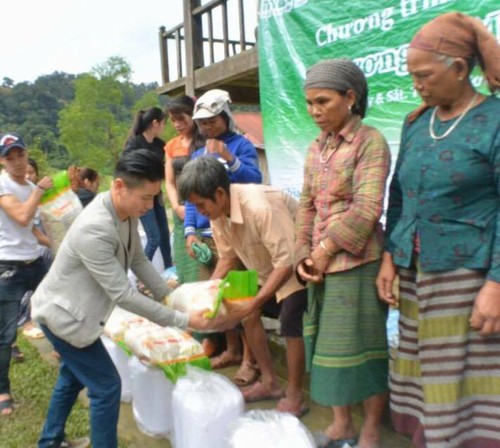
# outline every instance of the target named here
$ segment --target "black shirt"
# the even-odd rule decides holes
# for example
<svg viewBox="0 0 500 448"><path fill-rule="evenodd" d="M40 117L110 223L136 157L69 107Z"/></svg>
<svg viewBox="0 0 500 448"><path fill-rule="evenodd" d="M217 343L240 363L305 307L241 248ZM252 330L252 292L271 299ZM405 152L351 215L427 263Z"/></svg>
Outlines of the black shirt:
<svg viewBox="0 0 500 448"><path fill-rule="evenodd" d="M165 162L165 153L164 149L165 143L162 139L155 137L151 143L148 142L142 134L130 137L127 141L123 152L136 149L148 149L154 152L161 160L163 165Z"/></svg>

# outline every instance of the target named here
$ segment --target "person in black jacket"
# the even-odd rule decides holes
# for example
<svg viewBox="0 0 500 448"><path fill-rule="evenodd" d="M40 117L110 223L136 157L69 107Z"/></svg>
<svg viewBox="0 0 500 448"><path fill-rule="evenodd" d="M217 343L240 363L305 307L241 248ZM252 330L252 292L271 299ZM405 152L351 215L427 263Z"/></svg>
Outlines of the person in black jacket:
<svg viewBox="0 0 500 448"><path fill-rule="evenodd" d="M147 149L155 153L160 158L163 167L165 159L165 151L164 153L165 142L159 137L162 133L164 129L166 118L165 113L159 107L151 107L146 109L141 109L137 114L129 137L125 145L124 152L139 149ZM169 231L165 208L163 204L161 191L155 198L153 208L140 218L147 237L147 243L145 249L145 253L149 260L152 260L157 249L159 248L162 256L165 268L172 266L171 250L169 236Z"/></svg>
<svg viewBox="0 0 500 448"><path fill-rule="evenodd" d="M91 168L87 167L79 167L78 172L79 186L76 193L81 202L83 207L87 206L94 198L98 192L99 186L99 176L97 171Z"/></svg>

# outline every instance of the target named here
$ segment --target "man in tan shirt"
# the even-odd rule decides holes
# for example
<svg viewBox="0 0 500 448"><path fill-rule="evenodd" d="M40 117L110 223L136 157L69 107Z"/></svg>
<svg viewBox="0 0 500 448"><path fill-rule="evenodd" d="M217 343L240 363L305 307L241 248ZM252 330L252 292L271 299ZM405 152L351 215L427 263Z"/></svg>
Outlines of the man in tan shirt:
<svg viewBox="0 0 500 448"><path fill-rule="evenodd" d="M302 382L305 364L302 331L302 316L307 307L307 291L298 281L293 273L294 219L298 204L295 199L281 191L266 185L246 184L230 184L229 177L223 165L213 157L203 157L191 161L185 166L179 180L179 192L182 198L194 204L199 212L210 219L219 258L212 278L223 278L235 265L239 258L247 268L257 271L260 289L254 299L229 317L242 322L247 342L258 364L262 378L242 392L247 402L281 398L277 409L300 416L308 411L302 397ZM274 369L265 331L260 317L262 313L280 318L282 335L287 339L288 386L284 398Z"/></svg>

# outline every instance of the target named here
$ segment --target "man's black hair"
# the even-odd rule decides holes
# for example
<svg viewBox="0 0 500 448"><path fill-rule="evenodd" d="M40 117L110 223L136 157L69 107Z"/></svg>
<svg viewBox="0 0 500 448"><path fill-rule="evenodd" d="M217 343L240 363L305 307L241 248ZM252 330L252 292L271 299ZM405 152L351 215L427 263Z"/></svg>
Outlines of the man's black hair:
<svg viewBox="0 0 500 448"><path fill-rule="evenodd" d="M186 201L191 194L195 194L203 198L215 201L215 192L219 187L229 194L230 179L225 167L219 160L212 156L204 156L189 161L184 167L178 180L178 191L181 198Z"/></svg>
<svg viewBox="0 0 500 448"><path fill-rule="evenodd" d="M150 150L146 149L136 149L124 152L116 164L113 177L123 179L126 185L130 188L136 187L146 180L152 182L160 181L164 179L164 167L159 156Z"/></svg>

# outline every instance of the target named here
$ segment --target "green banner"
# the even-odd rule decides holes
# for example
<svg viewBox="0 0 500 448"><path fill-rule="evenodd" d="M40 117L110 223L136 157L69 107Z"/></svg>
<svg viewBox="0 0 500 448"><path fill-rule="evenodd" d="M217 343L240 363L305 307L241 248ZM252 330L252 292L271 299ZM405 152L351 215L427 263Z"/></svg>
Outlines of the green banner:
<svg viewBox="0 0 500 448"><path fill-rule="evenodd" d="M369 85L369 107L365 122L378 128L389 141L394 161L398 149L401 126L405 115L421 103L407 73L406 60L407 47L415 32L424 24L433 18L446 12L458 11L478 17L500 39L500 4L498 0L385 0L353 0L349 1L321 0L259 0L259 68L261 104L264 123L264 137L272 184L297 196L301 190L303 162L306 150L319 131L307 113L302 86L307 68L322 59L345 57L353 59L366 75ZM473 83L480 88L482 79L476 72L473 77Z"/></svg>

